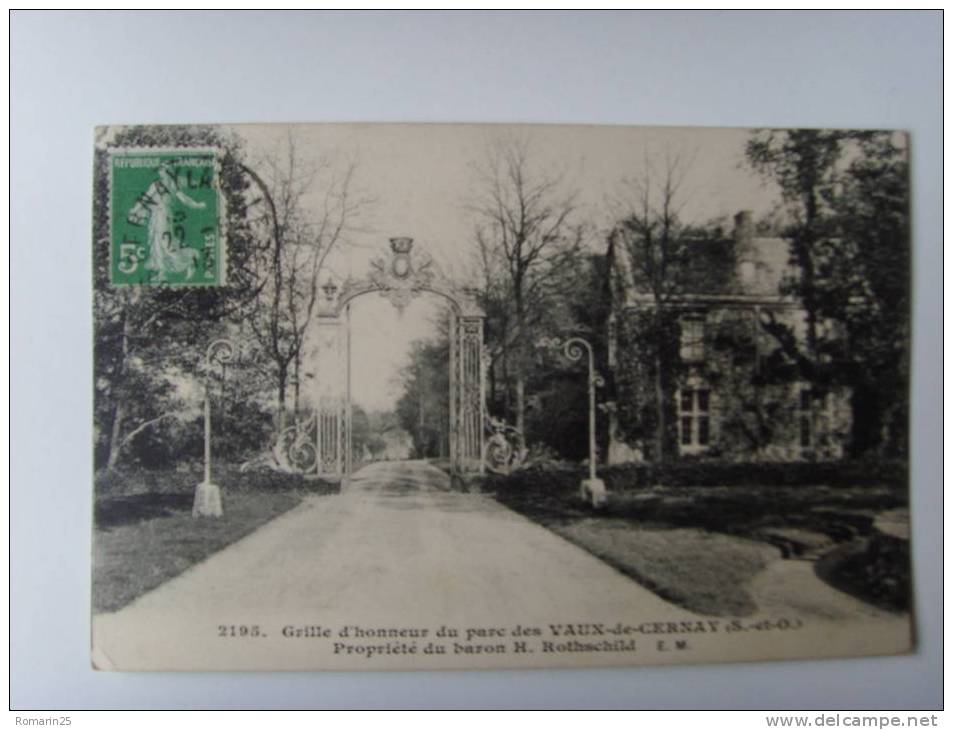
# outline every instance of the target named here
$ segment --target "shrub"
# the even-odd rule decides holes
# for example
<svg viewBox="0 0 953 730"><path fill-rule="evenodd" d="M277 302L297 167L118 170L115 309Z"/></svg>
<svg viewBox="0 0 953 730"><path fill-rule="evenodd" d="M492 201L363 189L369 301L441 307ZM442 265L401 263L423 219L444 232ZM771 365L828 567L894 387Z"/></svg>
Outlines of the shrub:
<svg viewBox="0 0 953 730"><path fill-rule="evenodd" d="M746 463L730 461L712 461L698 459L664 463L644 463L613 466L600 471L610 490L623 491L657 485L674 486L791 486L825 485L835 487L882 485L905 489L907 484L907 466L905 462L883 461L800 462L766 462Z"/></svg>
<svg viewBox="0 0 953 730"><path fill-rule="evenodd" d="M911 589L910 582L910 563L909 542L887 535L876 533L868 538L856 541L830 553L817 562L815 569L818 575L832 585L873 604L889 610L907 610L910 606Z"/></svg>
<svg viewBox="0 0 953 730"><path fill-rule="evenodd" d="M180 421L173 419L167 419L145 429L135 436L126 447L124 459L127 463L135 464L148 469L158 469L168 464L174 464L183 460L201 458L204 446L204 425L201 417L186 421Z"/></svg>
<svg viewBox="0 0 953 730"><path fill-rule="evenodd" d="M676 487L725 487L738 486L791 487L825 485L831 487L884 486L905 491L907 484L907 466L905 462L891 461L795 462L745 463L702 460L683 460L659 464L651 462L626 464L600 468L598 472L611 492L624 492L660 485ZM587 469L577 465L554 465L546 462L542 468L532 465L506 476L490 475L484 484L489 490L504 493L527 491L543 491L559 494L578 492L580 480L586 477Z"/></svg>
<svg viewBox="0 0 953 730"><path fill-rule="evenodd" d="M202 464L190 463L179 469L149 469L138 467L99 471L95 476L94 481L96 495L100 497L149 493L191 493L203 478ZM243 472L235 465L216 463L213 467L213 481L230 491L246 493L261 492L282 492L297 491L324 494L340 492L340 482L309 478L303 475L279 472L267 469Z"/></svg>

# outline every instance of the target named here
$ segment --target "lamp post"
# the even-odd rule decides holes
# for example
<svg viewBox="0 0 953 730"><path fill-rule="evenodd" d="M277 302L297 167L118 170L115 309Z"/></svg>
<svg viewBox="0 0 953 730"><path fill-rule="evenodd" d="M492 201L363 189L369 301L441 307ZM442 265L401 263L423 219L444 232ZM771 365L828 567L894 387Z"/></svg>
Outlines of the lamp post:
<svg viewBox="0 0 953 730"><path fill-rule="evenodd" d="M211 481L211 425L210 380L213 366L219 364L223 367L234 357L234 345L227 339L214 340L207 348L205 356L204 399L204 479L196 488L192 513L192 517L222 517L223 511L220 488Z"/></svg>
<svg viewBox="0 0 953 730"><path fill-rule="evenodd" d="M596 388L605 386L605 380L595 369L594 352L589 342L579 337L574 337L564 341L554 338L543 338L537 344L541 347L556 349L561 348L565 357L571 361L580 361L586 354L588 367L588 401L589 477L581 483L581 497L596 507L604 506L607 501L606 487L603 481L597 477L596 468L597 451L596 440Z"/></svg>

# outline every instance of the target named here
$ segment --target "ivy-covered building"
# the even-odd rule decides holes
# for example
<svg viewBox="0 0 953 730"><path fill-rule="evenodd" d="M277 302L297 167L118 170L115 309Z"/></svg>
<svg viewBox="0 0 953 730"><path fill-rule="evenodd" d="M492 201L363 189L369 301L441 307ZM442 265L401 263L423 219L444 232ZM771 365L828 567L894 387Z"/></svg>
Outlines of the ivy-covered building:
<svg viewBox="0 0 953 730"><path fill-rule="evenodd" d="M850 432L850 393L842 386L810 384L804 379L805 364L824 356L810 352L806 309L791 293L797 273L787 239L757 235L750 212L737 213L730 234L687 233L666 249L644 232L619 227L610 236L608 255L608 284L611 307L607 332L610 385L608 462L612 463L656 458L661 450L665 456L761 461L826 460L841 458ZM830 326L818 321L816 330Z"/></svg>

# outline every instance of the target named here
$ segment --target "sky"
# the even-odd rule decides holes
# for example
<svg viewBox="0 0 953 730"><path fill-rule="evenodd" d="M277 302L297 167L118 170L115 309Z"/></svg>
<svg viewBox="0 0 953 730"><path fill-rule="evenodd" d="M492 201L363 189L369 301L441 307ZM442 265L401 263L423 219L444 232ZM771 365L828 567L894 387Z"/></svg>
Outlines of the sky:
<svg viewBox="0 0 953 730"><path fill-rule="evenodd" d="M251 165L282 148L292 134L301 160L327 161L327 172L342 171L351 159L355 164L353 191L368 203L364 205L347 242L329 258L323 276L337 281L365 276L371 257L389 256L389 237L412 236L416 251L427 251L448 277L462 280L470 270L474 220L467 204L473 200L476 181L475 166L486 158L486 150L497 138L513 135L528 142L531 170L562 176L568 189L578 191L577 218L590 224L592 250L605 251L605 235L632 194L626 180L641 178L648 162L662 168L666 157L680 157L687 169L682 188L682 220L698 224L717 217L729 217L743 209L753 210L756 218L769 213L779 197L776 188L745 167L743 150L749 130L732 129L559 125L353 125L241 125L233 128L244 139ZM352 307L352 390L354 403L371 410L390 410L400 395L393 378L406 362L410 342L434 335L433 320L440 302L436 297L423 296L401 315L383 297L373 294L357 298ZM321 173L303 202L305 210L320 210L329 177Z"/></svg>

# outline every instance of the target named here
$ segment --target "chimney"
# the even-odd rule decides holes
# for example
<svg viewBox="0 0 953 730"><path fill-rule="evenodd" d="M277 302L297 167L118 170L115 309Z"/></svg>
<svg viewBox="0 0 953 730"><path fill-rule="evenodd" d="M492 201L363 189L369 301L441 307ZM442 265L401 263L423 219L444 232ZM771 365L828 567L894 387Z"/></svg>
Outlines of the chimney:
<svg viewBox="0 0 953 730"><path fill-rule="evenodd" d="M735 225L733 234L735 269L737 278L744 290L749 290L757 285L757 267L754 246L754 224L752 210L742 210L735 215L734 219Z"/></svg>
<svg viewBox="0 0 953 730"><path fill-rule="evenodd" d="M735 215L734 219L735 223L734 234L736 249L741 250L749 250L753 244L754 232L753 212L749 210L742 210Z"/></svg>

